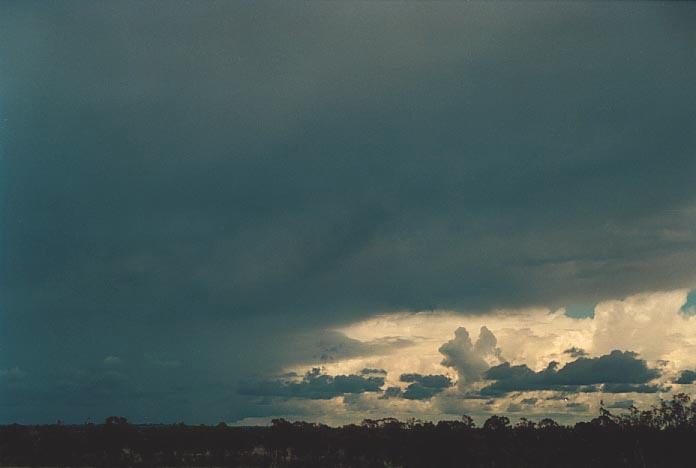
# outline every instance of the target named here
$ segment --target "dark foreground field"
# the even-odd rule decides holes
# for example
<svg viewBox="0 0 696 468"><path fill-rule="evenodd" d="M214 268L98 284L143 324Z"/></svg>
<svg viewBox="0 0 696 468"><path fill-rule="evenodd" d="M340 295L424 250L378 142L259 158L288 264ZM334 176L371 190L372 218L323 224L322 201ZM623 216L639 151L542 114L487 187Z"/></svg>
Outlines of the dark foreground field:
<svg viewBox="0 0 696 468"><path fill-rule="evenodd" d="M548 419L535 423L524 419L512 426L506 417L492 416L478 429L466 415L459 421L443 421L436 424L418 421L401 422L394 419L366 420L359 424L335 428L310 423L275 420L270 427L187 426L183 424L167 426L141 426L129 424L124 418L112 417L99 425L89 424L81 426L52 425L36 426L9 425L0 427L0 464L5 466L206 466L275 467L598 467L681 467L696 466L696 403L691 403L687 395L680 395L644 412L634 408L620 417L602 409L598 418L570 427L560 426Z"/></svg>

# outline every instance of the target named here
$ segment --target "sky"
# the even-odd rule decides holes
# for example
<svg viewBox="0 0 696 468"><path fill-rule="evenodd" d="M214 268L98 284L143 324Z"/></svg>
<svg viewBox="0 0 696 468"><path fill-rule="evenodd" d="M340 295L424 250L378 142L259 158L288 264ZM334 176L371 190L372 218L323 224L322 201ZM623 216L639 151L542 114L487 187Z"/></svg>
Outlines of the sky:
<svg viewBox="0 0 696 468"><path fill-rule="evenodd" d="M264 424L276 417L341 424L385 416L438 420L470 415L479 421L492 414L571 421L596 417L600 401L617 411L696 389L696 86L696 5L687 3L571 2L58 2L10 1L0 4L0 423L97 422L115 414L135 422Z"/></svg>

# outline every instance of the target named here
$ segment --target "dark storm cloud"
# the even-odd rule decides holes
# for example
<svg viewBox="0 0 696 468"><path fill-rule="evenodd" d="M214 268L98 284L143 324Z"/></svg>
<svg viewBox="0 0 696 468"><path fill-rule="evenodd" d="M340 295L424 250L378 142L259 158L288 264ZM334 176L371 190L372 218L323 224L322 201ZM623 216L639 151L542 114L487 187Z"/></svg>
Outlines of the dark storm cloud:
<svg viewBox="0 0 696 468"><path fill-rule="evenodd" d="M418 383L413 383L408 386L404 391L402 395L404 399L411 400L427 400L440 393L445 389L441 387L428 387L422 384Z"/></svg>
<svg viewBox="0 0 696 468"><path fill-rule="evenodd" d="M595 392L600 390L596 385L603 384L601 391L609 393L623 393L627 392L654 393L662 389L657 385L644 385L648 382L658 377L659 371L649 368L644 360L638 358L634 352L614 350L609 354L594 358L579 358L558 369L558 363L552 361L545 370L534 372L525 365L512 366L507 362L490 368L483 376L487 379L496 381L480 390L482 394L490 395L505 394L514 391L545 390L584 392Z"/></svg>
<svg viewBox="0 0 696 468"><path fill-rule="evenodd" d="M334 376L322 374L319 368L314 368L306 373L300 381L287 380L283 379L249 382L244 382L240 384L238 391L240 395L259 397L273 397L315 399L329 399L346 394L354 394L368 392L379 392L384 384L384 377L364 377L360 375L338 375Z"/></svg>
<svg viewBox="0 0 696 468"><path fill-rule="evenodd" d="M190 405L191 388L179 385L160 377L156 381L134 378L134 372L120 365L116 370L113 364L105 363L99 367L58 369L39 376L25 373L20 371L19 378L4 382L0 378L0 392L3 396L0 408L4 414L20 417L42 417L48 422L63 419L66 409L79 412L82 419L77 422L88 420L99 422L108 416L118 412L140 414L140 420L144 422L154 422L166 418L172 406L177 405L181 408L181 414L190 415L186 407ZM51 402L48 408L37 407L37 401Z"/></svg>
<svg viewBox="0 0 696 468"><path fill-rule="evenodd" d="M0 338L0 368L18 367L43 375L60 362L83 367L91 354L116 355L129 362L147 353L209 382L274 370L307 355L294 353L292 334L344 323L378 312L438 307L480 311L499 306L584 304L637 291L694 285L695 122L693 113L696 33L694 10L689 4L603 4L315 3L288 5L281 3L77 3L3 2L0 8ZM248 411L244 401L225 402L231 419ZM226 410L204 405L200 417L218 419ZM79 409L64 409L64 417L82 413Z"/></svg>

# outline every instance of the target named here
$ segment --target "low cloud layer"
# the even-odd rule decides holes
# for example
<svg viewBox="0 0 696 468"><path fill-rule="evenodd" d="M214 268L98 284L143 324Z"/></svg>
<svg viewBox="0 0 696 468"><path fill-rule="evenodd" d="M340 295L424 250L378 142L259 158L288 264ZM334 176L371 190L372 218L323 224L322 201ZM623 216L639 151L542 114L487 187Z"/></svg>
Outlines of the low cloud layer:
<svg viewBox="0 0 696 468"><path fill-rule="evenodd" d="M691 370L683 370L680 374L679 376L674 382L678 384L691 384L695 382L696 380L696 372L695 372Z"/></svg>
<svg viewBox="0 0 696 468"><path fill-rule="evenodd" d="M490 395L500 395L515 391L548 390L583 392L597 391L596 384L605 384L602 390L610 393L643 392L657 391L658 386L635 385L646 383L660 376L656 369L650 369L644 360L639 359L634 352L614 350L609 354L594 358L579 358L558 369L558 363L552 362L543 371L535 372L525 365L512 366L507 362L488 369L484 375L487 380L495 380L495 382L483 388L480 393Z"/></svg>
<svg viewBox="0 0 696 468"><path fill-rule="evenodd" d="M365 377L361 375L338 375L334 376L322 374L320 368L313 368L304 375L302 379L298 381L283 379L252 382L245 382L239 385L238 393L245 396L264 397L301 398L306 399L329 399L347 394L354 394L368 392L378 392L384 384L384 377L377 377L373 376Z"/></svg>
<svg viewBox="0 0 696 468"><path fill-rule="evenodd" d="M442 375L401 374L400 379L401 382L409 383L402 395L406 400L428 400L452 385L452 381L449 377Z"/></svg>

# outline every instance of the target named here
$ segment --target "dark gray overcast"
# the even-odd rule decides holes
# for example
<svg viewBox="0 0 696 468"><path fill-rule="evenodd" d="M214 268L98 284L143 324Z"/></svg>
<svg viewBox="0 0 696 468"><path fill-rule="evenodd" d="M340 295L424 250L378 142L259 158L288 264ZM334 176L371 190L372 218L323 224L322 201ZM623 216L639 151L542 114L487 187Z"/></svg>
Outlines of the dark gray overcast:
<svg viewBox="0 0 696 468"><path fill-rule="evenodd" d="M237 382L275 372L290 362L308 362L322 351L311 342L325 328L392 311L440 308L479 314L494 308L586 304L648 290L696 286L696 6L688 3L648 3L238 2L4 2L0 4L0 369L6 369L0 389L0 422L77 421L119 413L140 421L213 421L261 414L231 389ZM360 354L362 347L400 346L396 343L354 343L327 350Z"/></svg>

